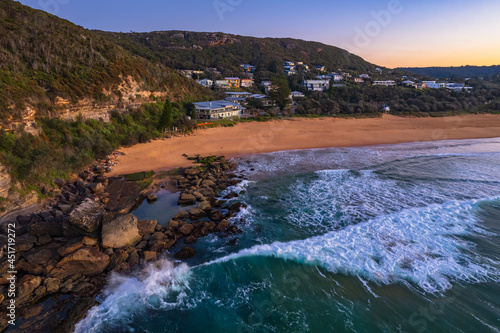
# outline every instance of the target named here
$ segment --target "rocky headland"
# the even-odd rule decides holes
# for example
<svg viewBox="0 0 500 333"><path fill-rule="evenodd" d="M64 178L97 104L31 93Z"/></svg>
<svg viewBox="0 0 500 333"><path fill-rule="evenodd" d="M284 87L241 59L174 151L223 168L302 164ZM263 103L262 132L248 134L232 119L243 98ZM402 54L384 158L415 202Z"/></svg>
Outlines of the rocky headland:
<svg viewBox="0 0 500 333"><path fill-rule="evenodd" d="M194 248L190 246L200 238L216 232L222 237L240 232L233 219L245 204L232 200L239 194L232 192L220 198L221 191L240 182L242 177L235 174L236 164L221 157L212 156L192 158L198 165L157 175L151 172L115 177L106 176L118 155L114 154L107 159L81 172L76 180L66 182L60 179L54 180L60 189L59 194L45 209L29 214L17 216L10 224L15 223L16 326L8 325L7 308L10 301L7 294L12 269L8 260L8 221L1 225L0 243L2 247L0 262L0 279L1 297L0 330L10 332L69 332L96 302L95 298L105 285L111 271L125 274L141 269L146 263L172 256L178 261L185 260L197 255ZM151 202L156 200L155 192L164 187L174 188L181 193L177 204L191 207L180 212L164 226L150 220L139 221L130 212L145 199ZM176 244L183 244L176 253L168 253Z"/></svg>

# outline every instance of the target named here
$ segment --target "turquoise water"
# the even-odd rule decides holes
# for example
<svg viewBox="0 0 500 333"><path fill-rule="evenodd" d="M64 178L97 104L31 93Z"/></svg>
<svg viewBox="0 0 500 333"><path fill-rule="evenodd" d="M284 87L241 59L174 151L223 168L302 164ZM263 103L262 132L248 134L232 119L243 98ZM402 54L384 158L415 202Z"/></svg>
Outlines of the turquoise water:
<svg viewBox="0 0 500 333"><path fill-rule="evenodd" d="M250 206L240 216L243 233L235 244L231 238L206 237L194 245L199 255L182 264L164 260L132 276L114 275L99 300L101 304L93 308L77 327L77 332L500 332L500 139L405 144L370 147L308 150L255 155L239 160L240 167L251 179L232 190L243 191L240 199ZM161 214L161 201L151 206L149 219Z"/></svg>

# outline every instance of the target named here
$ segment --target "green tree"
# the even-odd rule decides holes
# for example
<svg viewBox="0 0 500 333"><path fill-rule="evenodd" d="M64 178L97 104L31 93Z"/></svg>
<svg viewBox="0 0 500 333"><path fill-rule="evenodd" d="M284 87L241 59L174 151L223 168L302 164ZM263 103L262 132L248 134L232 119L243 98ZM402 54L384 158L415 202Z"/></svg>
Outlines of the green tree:
<svg viewBox="0 0 500 333"><path fill-rule="evenodd" d="M163 110L160 118L159 125L159 130L162 131L172 126L173 122L173 108L171 102L167 99L165 102Z"/></svg>
<svg viewBox="0 0 500 333"><path fill-rule="evenodd" d="M269 94L272 99L275 100L280 109L283 110L292 103L290 98L291 90L289 86L288 81L285 76L281 76L271 81L273 82L273 88Z"/></svg>
<svg viewBox="0 0 500 333"><path fill-rule="evenodd" d="M196 106L193 104L191 108L191 118L192 120L196 120L197 118Z"/></svg>

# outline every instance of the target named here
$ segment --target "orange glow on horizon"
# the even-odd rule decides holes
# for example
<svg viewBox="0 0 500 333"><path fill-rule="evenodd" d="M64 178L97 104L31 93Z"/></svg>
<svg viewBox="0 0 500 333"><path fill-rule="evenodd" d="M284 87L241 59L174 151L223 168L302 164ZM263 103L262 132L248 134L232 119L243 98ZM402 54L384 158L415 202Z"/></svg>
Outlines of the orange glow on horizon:
<svg viewBox="0 0 500 333"><path fill-rule="evenodd" d="M499 53L493 54L482 54L470 55L461 53L437 55L409 54L402 53L398 54L393 53L391 54L375 53L373 54L359 55L367 61L374 64L389 68L406 67L448 67L473 66L487 66L500 65L500 60Z"/></svg>

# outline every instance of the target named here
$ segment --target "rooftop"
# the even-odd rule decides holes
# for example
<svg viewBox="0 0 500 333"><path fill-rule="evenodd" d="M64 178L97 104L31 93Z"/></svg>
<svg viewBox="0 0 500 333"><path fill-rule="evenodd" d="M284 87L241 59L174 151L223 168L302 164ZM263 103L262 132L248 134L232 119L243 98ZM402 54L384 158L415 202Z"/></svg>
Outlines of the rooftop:
<svg viewBox="0 0 500 333"><path fill-rule="evenodd" d="M219 109L230 107L234 107L238 108L243 109L239 104L223 100L218 100L220 101L199 102L193 103L197 108L198 109L204 109L208 110Z"/></svg>
<svg viewBox="0 0 500 333"><path fill-rule="evenodd" d="M246 92L227 92L224 94L231 95L252 95L252 93Z"/></svg>

